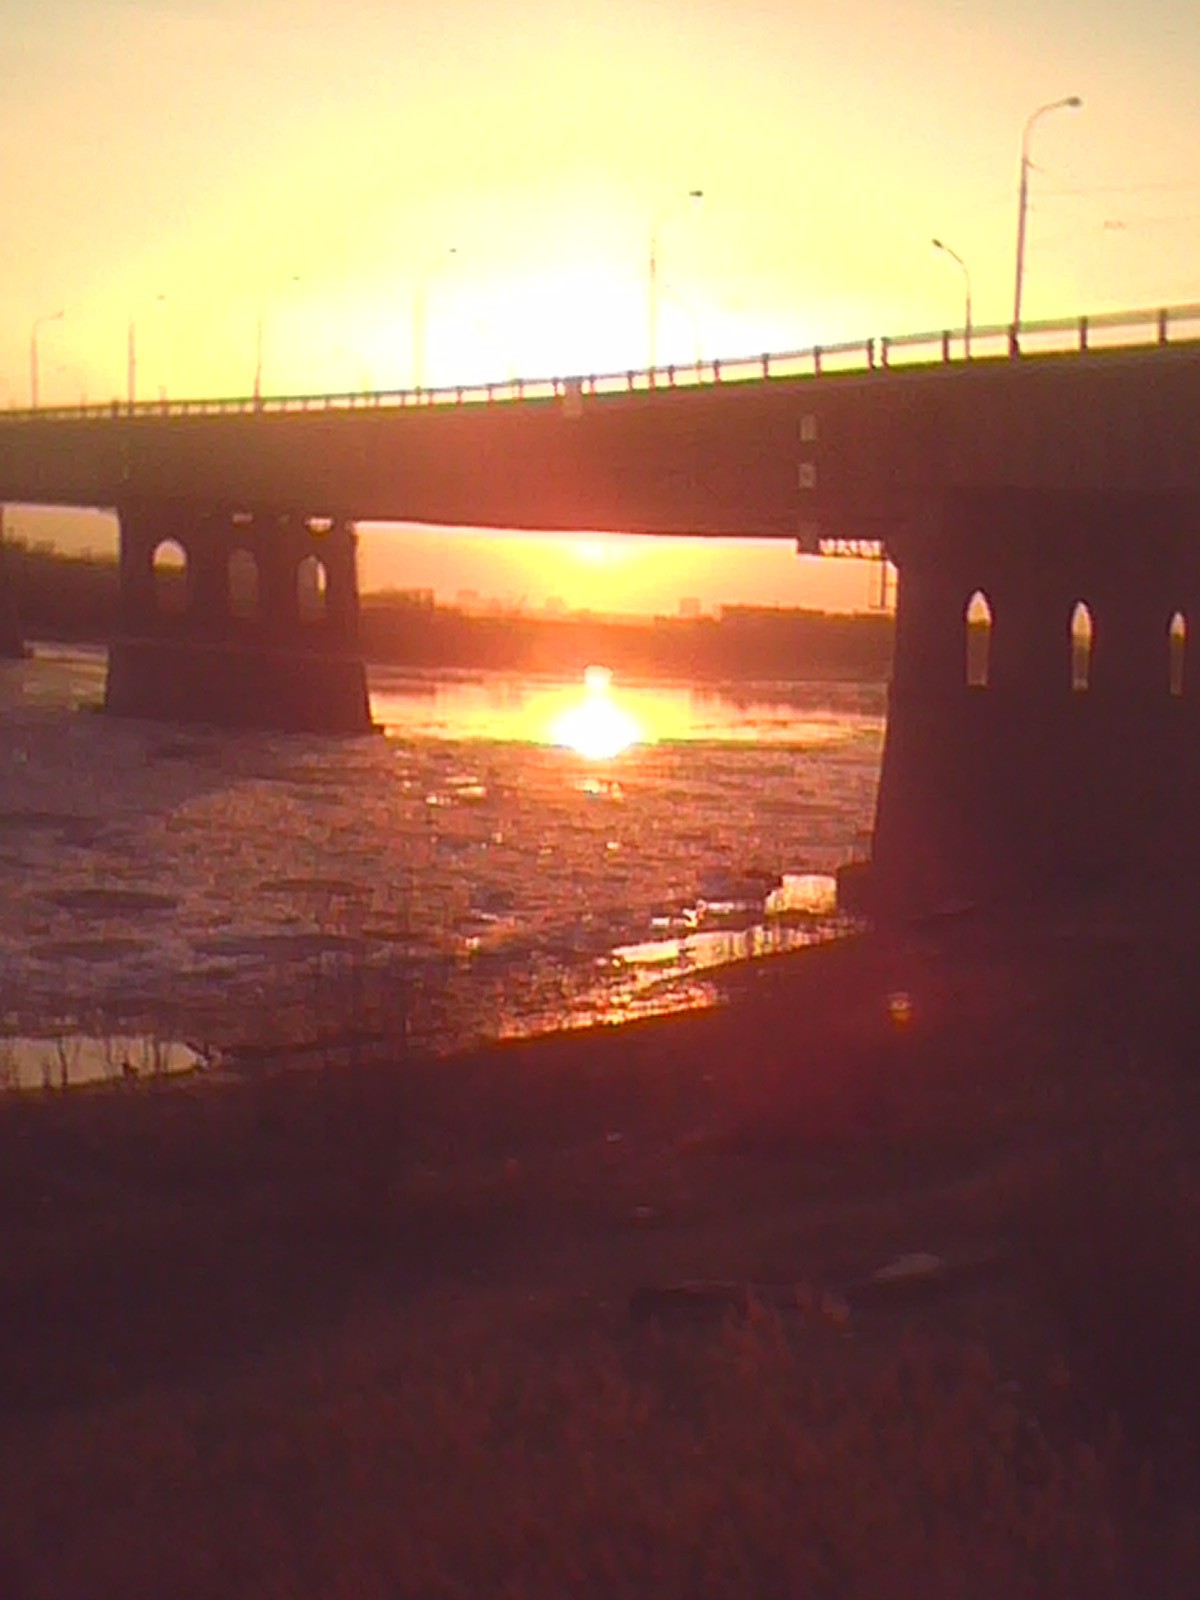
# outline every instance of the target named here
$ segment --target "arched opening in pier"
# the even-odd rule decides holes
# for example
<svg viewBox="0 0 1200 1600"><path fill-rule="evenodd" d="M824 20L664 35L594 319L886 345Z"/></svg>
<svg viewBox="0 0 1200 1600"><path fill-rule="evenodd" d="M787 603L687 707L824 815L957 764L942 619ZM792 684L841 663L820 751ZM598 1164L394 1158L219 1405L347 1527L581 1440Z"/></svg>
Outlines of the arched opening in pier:
<svg viewBox="0 0 1200 1600"><path fill-rule="evenodd" d="M1172 696L1179 697L1183 695L1187 633L1186 619L1182 612L1176 611L1171 618L1168 627L1168 683L1169 691Z"/></svg>
<svg viewBox="0 0 1200 1600"><path fill-rule="evenodd" d="M1090 688L1094 642L1094 627L1092 615L1088 606L1082 600L1077 602L1071 614L1070 627L1071 662L1071 686L1074 691L1086 691Z"/></svg>
<svg viewBox="0 0 1200 1600"><path fill-rule="evenodd" d="M247 550L240 548L231 553L228 564L228 585L230 613L233 617L245 619L256 617L259 612L259 575L258 564L253 555Z"/></svg>
<svg viewBox="0 0 1200 1600"><path fill-rule="evenodd" d="M327 576L325 565L315 556L309 555L300 562L297 570L296 591L298 614L301 622L317 622L326 618Z"/></svg>
<svg viewBox="0 0 1200 1600"><path fill-rule="evenodd" d="M160 614L179 615L187 609L189 596L188 557L184 548L177 540L167 539L158 544L152 555L152 574L155 608Z"/></svg>
<svg viewBox="0 0 1200 1600"><path fill-rule="evenodd" d="M987 688L989 680L991 642L993 623L993 613L986 595L978 588L970 598L965 610L965 674L968 687Z"/></svg>

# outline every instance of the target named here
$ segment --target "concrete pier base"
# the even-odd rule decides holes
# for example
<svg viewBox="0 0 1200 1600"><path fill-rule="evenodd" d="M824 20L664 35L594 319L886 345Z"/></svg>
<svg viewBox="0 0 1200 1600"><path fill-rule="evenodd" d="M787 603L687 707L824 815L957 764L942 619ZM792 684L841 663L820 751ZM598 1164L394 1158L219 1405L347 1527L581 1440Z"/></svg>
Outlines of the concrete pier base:
<svg viewBox="0 0 1200 1600"><path fill-rule="evenodd" d="M28 651L20 627L15 608L10 597L0 593L0 659L18 660L26 658Z"/></svg>
<svg viewBox="0 0 1200 1600"><path fill-rule="evenodd" d="M6 558L3 536L3 511L0 507L0 659L23 659L28 653L21 629Z"/></svg>
<svg viewBox="0 0 1200 1600"><path fill-rule="evenodd" d="M118 638L110 642L105 710L114 715L226 727L316 733L361 734L372 730L364 662L358 656L157 639Z"/></svg>
<svg viewBox="0 0 1200 1600"><path fill-rule="evenodd" d="M1169 496L1013 492L948 497L923 523L897 539L894 554L900 573L894 664L870 869L845 872L843 899L877 915L915 915L962 906L1170 885L1192 895L1200 884L1200 560L1194 542L1197 506Z"/></svg>
<svg viewBox="0 0 1200 1600"><path fill-rule="evenodd" d="M371 729L365 667L359 650L355 528L338 516L313 516L278 507L228 508L145 500L120 507L120 623L110 644L105 709L115 715L268 730L361 734Z"/></svg>

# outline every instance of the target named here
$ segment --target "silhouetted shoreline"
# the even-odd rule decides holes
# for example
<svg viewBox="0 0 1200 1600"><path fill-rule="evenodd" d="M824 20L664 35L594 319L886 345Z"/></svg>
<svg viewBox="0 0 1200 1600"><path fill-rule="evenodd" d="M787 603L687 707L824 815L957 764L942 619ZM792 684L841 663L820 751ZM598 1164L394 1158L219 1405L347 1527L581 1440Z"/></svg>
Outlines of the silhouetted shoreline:
<svg viewBox="0 0 1200 1600"><path fill-rule="evenodd" d="M890 672L894 619L887 613L835 613L783 607L725 606L715 615L668 617L618 617L586 612L472 611L437 604L427 590L367 594L362 601L360 632L363 656L371 662L424 669L477 669L576 675L595 662L625 676L718 682L722 680L883 682ZM106 643L116 627L118 592L117 564L110 559L72 557L12 541L6 547L8 574L24 636L70 642Z"/></svg>
<svg viewBox="0 0 1200 1600"><path fill-rule="evenodd" d="M893 618L880 614L837 614L798 609L742 606L724 606L717 616L616 618L577 612L561 616L526 613L471 614L457 609L369 595L363 605L361 631L364 652L369 660L430 669L468 667L528 672L579 673L596 661L625 676L700 681L743 680L882 682L888 676L892 650Z"/></svg>

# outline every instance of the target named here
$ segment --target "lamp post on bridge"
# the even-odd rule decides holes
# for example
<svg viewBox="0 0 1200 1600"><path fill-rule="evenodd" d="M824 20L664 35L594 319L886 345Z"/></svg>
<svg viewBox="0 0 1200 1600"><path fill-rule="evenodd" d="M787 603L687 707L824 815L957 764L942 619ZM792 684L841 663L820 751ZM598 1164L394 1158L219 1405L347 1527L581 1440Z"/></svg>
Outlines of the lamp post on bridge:
<svg viewBox="0 0 1200 1600"><path fill-rule="evenodd" d="M1028 193L1028 181L1030 166L1029 146L1032 129L1039 118L1046 114L1059 109L1079 109L1083 103L1079 95L1071 95L1043 105L1030 114L1025 123L1022 136L1019 184L1014 301L1012 336L1015 347L1019 336L1021 314Z"/></svg>
<svg viewBox="0 0 1200 1600"><path fill-rule="evenodd" d="M136 341L136 322L134 313L131 311L128 318L127 329L127 395L128 405L131 410L136 403L136 378L137 364ZM166 299L165 293L159 293L153 298L155 306L164 303Z"/></svg>
<svg viewBox="0 0 1200 1600"><path fill-rule="evenodd" d="M658 257L659 236L667 218L661 213L652 222L649 240L647 290L648 342L648 367L653 385L657 359L658 291L659 262ZM700 188L693 188L686 193L685 200L694 204L703 201L704 191Z"/></svg>
<svg viewBox="0 0 1200 1600"><path fill-rule="evenodd" d="M428 292L430 281L437 271L451 258L458 254L457 246L451 245L427 262L419 273L414 285L412 304L412 386L415 392L424 389L427 310Z"/></svg>
<svg viewBox="0 0 1200 1600"><path fill-rule="evenodd" d="M970 274L965 262L957 252L939 238L933 238L931 242L934 248L944 253L956 263L963 274L965 290L964 355L969 361L971 353L972 323L972 295Z"/></svg>
<svg viewBox="0 0 1200 1600"><path fill-rule="evenodd" d="M256 407L261 405L265 306L260 298L256 320L255 351L255 363L252 396ZM298 284L302 277L298 274L291 274L286 281L291 284Z"/></svg>
<svg viewBox="0 0 1200 1600"><path fill-rule="evenodd" d="M65 309L61 308L55 312L38 317L31 323L30 338L30 388L32 409L37 409L39 404L39 374L38 329L46 324L64 319Z"/></svg>

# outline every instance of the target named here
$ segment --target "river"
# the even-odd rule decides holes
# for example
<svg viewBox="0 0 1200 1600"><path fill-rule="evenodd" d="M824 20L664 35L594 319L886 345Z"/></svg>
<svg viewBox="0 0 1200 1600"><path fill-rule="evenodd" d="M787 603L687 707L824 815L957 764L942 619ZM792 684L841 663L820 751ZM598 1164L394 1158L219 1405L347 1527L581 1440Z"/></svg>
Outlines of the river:
<svg viewBox="0 0 1200 1600"><path fill-rule="evenodd" d="M424 676L378 667L369 676L378 735L357 739L219 732L102 717L104 651L46 644L0 673L0 1035L103 1039L103 1072L131 1071L114 1039L152 1040L134 1071L165 1060L166 1040L198 1041L210 1059L303 1046L331 1050L385 1036L423 1050L445 1051L476 1039L601 1022L710 1002L719 965L765 956L845 930L832 905L831 871L864 843L871 820L884 724L883 686L802 683L711 688L471 674ZM57 1072L97 1076L74 1056L66 1068L60 1043Z"/></svg>

